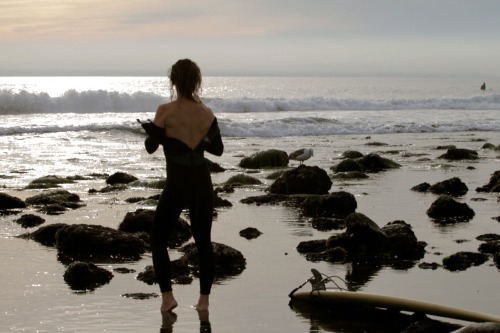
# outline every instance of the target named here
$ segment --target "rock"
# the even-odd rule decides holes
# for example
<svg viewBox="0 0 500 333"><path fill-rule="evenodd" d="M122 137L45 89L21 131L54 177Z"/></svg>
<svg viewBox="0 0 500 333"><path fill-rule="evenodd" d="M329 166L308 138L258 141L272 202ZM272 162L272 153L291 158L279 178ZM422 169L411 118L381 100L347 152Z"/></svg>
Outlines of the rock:
<svg viewBox="0 0 500 333"><path fill-rule="evenodd" d="M359 213L352 213L346 217L345 221L346 225L346 234L349 240L344 246L352 258L353 257L369 257L379 252L383 245L387 237L383 230L373 221L363 214ZM335 246L329 239L329 246L331 247Z"/></svg>
<svg viewBox="0 0 500 333"><path fill-rule="evenodd" d="M128 189L128 186L123 184L112 184L114 185L109 185L99 190L95 189L89 189L89 191L87 191L91 194L98 193L106 193L115 192L124 191Z"/></svg>
<svg viewBox="0 0 500 333"><path fill-rule="evenodd" d="M124 267L117 267L119 268L114 268L113 271L120 274L127 274L134 273L137 271L134 269L132 269Z"/></svg>
<svg viewBox="0 0 500 333"><path fill-rule="evenodd" d="M339 172L333 175L332 178L333 179L347 180L356 179L364 179L368 178L368 174L367 176L365 173L357 171L350 171L348 172Z"/></svg>
<svg viewBox="0 0 500 333"><path fill-rule="evenodd" d="M68 208L74 209L84 206L80 202L80 197L76 194L71 193L65 190L49 190L28 198L24 201L29 205L38 206L57 205Z"/></svg>
<svg viewBox="0 0 500 333"><path fill-rule="evenodd" d="M326 194L330 190L332 183L326 172L322 169L316 166L311 166L301 165L296 168L286 171L277 179L271 185L268 189L269 192L273 194L296 194L300 193L305 194Z"/></svg>
<svg viewBox="0 0 500 333"><path fill-rule="evenodd" d="M233 206L231 202L226 199L221 198L218 194L217 191L214 191L214 208L227 207L231 207Z"/></svg>
<svg viewBox="0 0 500 333"><path fill-rule="evenodd" d="M432 193L437 194L447 194L455 197L464 195L468 192L468 187L457 177L453 177L453 178L440 182L434 184L427 189Z"/></svg>
<svg viewBox="0 0 500 333"><path fill-rule="evenodd" d="M18 198L5 193L0 193L0 210L20 209L25 208L26 208L26 205L24 201Z"/></svg>
<svg viewBox="0 0 500 333"><path fill-rule="evenodd" d="M345 172L350 172L354 171L359 172L364 172L365 168L359 162L354 159L348 158L349 159L345 159L338 164L330 168L334 173Z"/></svg>
<svg viewBox="0 0 500 333"><path fill-rule="evenodd" d="M500 253L500 240L493 240L481 244L478 249L480 253L486 253L491 254Z"/></svg>
<svg viewBox="0 0 500 333"><path fill-rule="evenodd" d="M18 219L14 221L19 224L24 228L28 228L35 227L44 223L45 219L33 214L24 214Z"/></svg>
<svg viewBox="0 0 500 333"><path fill-rule="evenodd" d="M277 204L291 200L289 196L284 194L266 194L268 195L263 195L250 197L242 199L241 200L242 203L249 204L255 204L259 205L268 204L272 205L273 204Z"/></svg>
<svg viewBox="0 0 500 333"><path fill-rule="evenodd" d="M478 192L500 192L500 170L498 170L493 173L490 178L489 183L481 187L476 188L477 193Z"/></svg>
<svg viewBox="0 0 500 333"><path fill-rule="evenodd" d="M327 242L326 240L313 240L309 241L303 241L298 244L297 249L298 252L303 254L308 253L316 253L325 251L328 249Z"/></svg>
<svg viewBox="0 0 500 333"><path fill-rule="evenodd" d="M412 262L420 259L424 257L426 243L418 241L413 232L410 225L402 221L396 221L389 223L382 228L366 216L360 213L352 213L345 218L346 230L344 233L334 234L326 240L317 240L301 242L297 248L298 253L306 254L306 259L315 261L322 260L333 262L343 262L347 261L369 263L378 263L394 265L399 265L404 262ZM341 255L339 248L344 250Z"/></svg>
<svg viewBox="0 0 500 333"><path fill-rule="evenodd" d="M185 282L186 281L185 277L189 276L191 274L191 270L188 264L185 260L181 259L177 259L175 260L171 260L170 264L171 274L171 278L175 283L180 284L187 284L185 283L178 283L175 281L181 281ZM153 266L149 265L145 267L144 271L139 273L137 277L137 280L141 281L150 285L157 283L157 281Z"/></svg>
<svg viewBox="0 0 500 333"><path fill-rule="evenodd" d="M318 217L313 219L311 222L313 228L317 230L322 231L340 230L346 228L344 219L340 218Z"/></svg>
<svg viewBox="0 0 500 333"><path fill-rule="evenodd" d="M258 238L261 234L262 236L262 232L261 232L257 229L252 227L248 227L248 228L241 230L239 233L240 236L245 238L248 239L253 239Z"/></svg>
<svg viewBox="0 0 500 333"><path fill-rule="evenodd" d="M328 248L322 252L318 252L308 253L305 258L309 261L317 262L320 261L326 261L332 263L342 263L347 261L348 255L347 251L341 247L336 247L332 248Z"/></svg>
<svg viewBox="0 0 500 333"><path fill-rule="evenodd" d="M402 221L396 221L386 224L382 229L386 236L387 236L383 251L390 256L396 256L401 259L417 260L423 258L425 254L425 249L426 243L418 241L410 225Z"/></svg>
<svg viewBox="0 0 500 333"><path fill-rule="evenodd" d="M494 262L498 270L499 269L500 271L500 253L496 253L495 255L494 253L493 260Z"/></svg>
<svg viewBox="0 0 500 333"><path fill-rule="evenodd" d="M241 252L229 246L220 243L212 242L214 253L215 271L216 277L239 275L246 267L246 260ZM190 243L179 249L183 254L180 260L184 260L190 265L197 269L199 264L197 248L194 243Z"/></svg>
<svg viewBox="0 0 500 333"><path fill-rule="evenodd" d="M49 176L44 176L36 179L30 182L26 188L29 189L46 188L50 188L59 187L60 184L70 184L75 183L75 178L69 177L62 177L54 175L47 175Z"/></svg>
<svg viewBox="0 0 500 333"><path fill-rule="evenodd" d="M274 149L264 151L260 152L254 154L249 157L245 157L240 161L238 166L242 168L253 169L269 168L278 167L286 167L289 161L287 153L283 151Z"/></svg>
<svg viewBox="0 0 500 333"><path fill-rule="evenodd" d="M388 169L399 168L402 166L397 163L386 158L381 157L377 154L372 153L361 157L356 161L363 166L366 171L373 172L377 172L384 171Z"/></svg>
<svg viewBox="0 0 500 333"><path fill-rule="evenodd" d="M413 191L424 193L428 191L431 186L429 183L425 182L420 184L419 184L411 188L412 192Z"/></svg>
<svg viewBox="0 0 500 333"><path fill-rule="evenodd" d="M460 203L451 197L447 195L442 195L436 200L435 200L427 211L427 215L433 219L437 222L446 223L465 222L471 220L475 214L473 210L465 203Z"/></svg>
<svg viewBox="0 0 500 333"><path fill-rule="evenodd" d="M110 176L106 179L106 183L109 185L124 184L128 184L134 181L138 180L138 178L132 175L122 172L116 172Z"/></svg>
<svg viewBox="0 0 500 333"><path fill-rule="evenodd" d="M487 234L483 234L479 236L476 237L477 240L485 242L494 241L500 241L500 235L498 234L489 233Z"/></svg>
<svg viewBox="0 0 500 333"><path fill-rule="evenodd" d="M67 226L69 224L61 223L54 223L56 224L51 224L43 226L31 233L29 233L18 236L20 238L31 239L43 245L52 247L56 245L56 234L58 230L62 228Z"/></svg>
<svg viewBox="0 0 500 333"><path fill-rule="evenodd" d="M258 179L254 177L247 175L243 174L239 174L231 177L224 183L227 185L239 186L244 185L258 185L263 183Z"/></svg>
<svg viewBox="0 0 500 333"><path fill-rule="evenodd" d="M470 252L467 252L459 252L444 258L443 259L443 267L448 270L453 271L461 271L465 270L470 267L474 266L478 266L482 264L488 260L488 256L486 254Z"/></svg>
<svg viewBox="0 0 500 333"><path fill-rule="evenodd" d="M347 150L349 151L346 151L341 154L341 158L354 159L356 159L361 157L364 155L361 152L357 151Z"/></svg>
<svg viewBox="0 0 500 333"><path fill-rule="evenodd" d="M419 268L424 269L429 269L436 270L438 268L442 266L436 262L428 263L423 262L418 265Z"/></svg>
<svg viewBox="0 0 500 333"><path fill-rule="evenodd" d="M209 169L211 173L216 173L225 172L226 170L217 163L211 161L206 158L205 159L206 163L207 162Z"/></svg>
<svg viewBox="0 0 500 333"><path fill-rule="evenodd" d="M152 298L157 298L160 296L156 293L127 293L121 295L122 297L134 299L139 300L144 300Z"/></svg>
<svg viewBox="0 0 500 333"><path fill-rule="evenodd" d="M77 261L70 264L67 268L64 274L64 281L69 285L71 289L76 290L92 290L98 287L108 283L113 278L113 274L107 270L95 265L96 264Z"/></svg>
<svg viewBox="0 0 500 333"><path fill-rule="evenodd" d="M154 221L155 211L148 209L138 209L134 212L128 212L118 227L119 232L120 231L131 233L144 232L149 235ZM169 248L175 248L188 241L191 237L191 228L187 221L179 217L178 221L173 228L173 232L170 236L168 244Z"/></svg>
<svg viewBox="0 0 500 333"><path fill-rule="evenodd" d="M467 160L474 160L478 158L478 153L475 151L467 149L453 148L449 148L446 153L438 157L438 158L443 159L450 160L448 161Z"/></svg>
<svg viewBox="0 0 500 333"><path fill-rule="evenodd" d="M136 235L106 227L97 225L77 224L63 227L56 232L56 246L60 254L67 256L108 258L123 259L139 259L140 255L149 250L149 246L141 239Z"/></svg>
<svg viewBox="0 0 500 333"><path fill-rule="evenodd" d="M344 191L340 191L338 192L334 192L329 194L312 196L305 198L300 206L303 214L306 216L315 217L344 217L354 212L358 206L354 195Z"/></svg>

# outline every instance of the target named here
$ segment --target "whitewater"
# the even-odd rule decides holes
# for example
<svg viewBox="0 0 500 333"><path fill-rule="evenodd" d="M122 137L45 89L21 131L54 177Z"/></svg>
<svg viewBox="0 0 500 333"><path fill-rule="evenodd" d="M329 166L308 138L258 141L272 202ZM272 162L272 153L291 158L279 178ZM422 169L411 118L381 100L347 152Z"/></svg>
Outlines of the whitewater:
<svg viewBox="0 0 500 333"><path fill-rule="evenodd" d="M356 78L244 77L209 77L204 80L202 96L205 103L214 110L220 120L223 135L234 137L268 137L348 134L421 133L468 131L500 131L500 79L490 79L486 91L479 91L481 81L477 78ZM135 120L151 118L158 105L170 100L170 91L165 77L11 77L0 80L0 115L2 119L0 135L61 132L68 131L139 130Z"/></svg>

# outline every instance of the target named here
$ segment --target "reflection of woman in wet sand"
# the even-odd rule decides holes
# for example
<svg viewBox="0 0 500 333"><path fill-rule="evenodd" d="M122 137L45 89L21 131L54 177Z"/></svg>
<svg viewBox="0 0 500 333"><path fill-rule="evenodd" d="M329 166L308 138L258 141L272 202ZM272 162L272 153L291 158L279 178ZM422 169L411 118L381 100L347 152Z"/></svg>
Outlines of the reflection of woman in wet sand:
<svg viewBox="0 0 500 333"><path fill-rule="evenodd" d="M153 123L141 123L148 135L145 143L147 152L152 153L162 144L167 163L167 180L157 206L151 234L151 244L154 270L162 295L161 312L169 312L178 306L172 292L170 262L167 248L169 236L183 209L188 208L192 233L199 254L200 284L200 296L195 308L201 311L208 310L210 293L214 275L214 263L211 233L214 195L210 172L204 156L204 151L220 156L224 149L217 121L211 109L202 103L198 95L201 84L201 73L197 64L188 59L178 60L172 67L169 75L172 91L175 87L176 98L170 102L159 106Z"/></svg>
<svg viewBox="0 0 500 333"><path fill-rule="evenodd" d="M177 315L171 311L166 312L162 312L162 325L160 329L160 333L172 333L174 324L177 320ZM207 333L211 332L211 325L209 319L209 311L205 310L203 311L199 310L198 315L200 323L200 333Z"/></svg>

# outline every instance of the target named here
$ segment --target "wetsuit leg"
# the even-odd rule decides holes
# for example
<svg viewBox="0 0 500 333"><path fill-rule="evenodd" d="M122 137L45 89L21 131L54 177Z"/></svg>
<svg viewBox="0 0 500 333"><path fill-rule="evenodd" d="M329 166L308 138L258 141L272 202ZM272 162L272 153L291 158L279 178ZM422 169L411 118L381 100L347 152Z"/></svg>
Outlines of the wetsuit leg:
<svg viewBox="0 0 500 333"><path fill-rule="evenodd" d="M172 291L171 280L170 260L167 249L168 245L168 241L174 226L185 206L182 194L178 192L178 187L167 179L167 183L161 195L157 206L154 220L151 232L150 241L152 252L154 270L161 292Z"/></svg>
<svg viewBox="0 0 500 333"><path fill-rule="evenodd" d="M195 188L190 204L190 215L191 227L194 240L197 247L199 258L200 290L200 294L206 295L210 294L211 289L214 278L214 256L211 238L211 233L213 214L214 199L213 188L208 168L206 166L197 173Z"/></svg>

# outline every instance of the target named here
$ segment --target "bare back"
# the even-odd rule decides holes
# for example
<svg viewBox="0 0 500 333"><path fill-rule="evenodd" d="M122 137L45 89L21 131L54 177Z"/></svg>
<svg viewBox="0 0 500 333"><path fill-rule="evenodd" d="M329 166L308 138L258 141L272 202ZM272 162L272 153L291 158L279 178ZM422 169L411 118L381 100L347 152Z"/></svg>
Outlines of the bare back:
<svg viewBox="0 0 500 333"><path fill-rule="evenodd" d="M178 139L183 142L193 150L199 144L207 133L214 119L214 115L210 108L201 103L196 102L185 99L179 99L169 103L160 105L155 116L154 123L158 126L164 128L166 136Z"/></svg>

